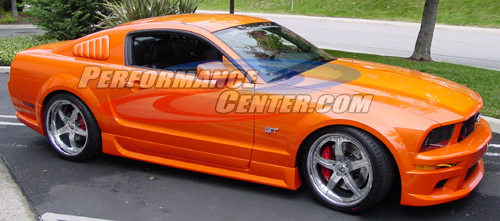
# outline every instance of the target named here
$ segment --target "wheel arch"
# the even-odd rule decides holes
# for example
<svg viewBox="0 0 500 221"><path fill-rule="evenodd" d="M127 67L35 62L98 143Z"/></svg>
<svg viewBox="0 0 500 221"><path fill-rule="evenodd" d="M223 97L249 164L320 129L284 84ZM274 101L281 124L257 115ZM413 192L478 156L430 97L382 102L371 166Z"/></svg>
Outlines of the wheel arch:
<svg viewBox="0 0 500 221"><path fill-rule="evenodd" d="M393 166L395 170L394 175L395 173L393 185L401 185L401 179L397 177L399 177L402 168L400 168L402 164L398 163L403 159L400 159L398 155L392 150L397 149L392 146L392 142L383 136L380 132L369 126L363 125L370 130L367 130L361 127L350 124L344 123L342 124L331 124L320 127L317 128L308 134L300 143L296 152L295 159L295 167L300 168L301 163L301 157L304 151L305 145L310 138L319 133L330 128L341 127L349 127L357 129L362 131L372 136L375 140L381 144L383 148L387 151ZM299 169L299 174L302 180L304 175L303 175L300 169ZM385 139L380 139L379 137L383 137ZM378 135L374 135L375 132ZM393 147L391 151L391 147Z"/></svg>
<svg viewBox="0 0 500 221"><path fill-rule="evenodd" d="M311 133L301 142L296 159L296 165L299 169L300 178L303 183L307 183L307 185L318 199L329 207L345 212L354 213L366 210L385 197L394 189L400 189L401 184L401 180L399 176L400 169L393 154L387 146L379 138L368 131L361 128L345 124L337 124L333 125L329 125L316 129ZM362 198L355 207L348 208L353 205L345 205L347 208L342 208L337 205L333 205L327 198L329 198L322 194L318 190L316 179L308 177L312 175L306 171L310 171L309 164L304 161L310 157L305 153L309 145L324 134L328 135L328 131L332 132L336 130L349 134L350 135L358 135L356 139L369 140L379 144L367 143L368 147L364 146L368 151L369 146L380 152L372 152L373 159L379 159L372 162L378 161L378 165L381 172L373 172L376 173L380 173L379 181L375 187L377 191L366 196L366 199ZM381 155L373 155L373 153L381 153ZM387 160L381 161L384 157ZM337 177L339 176L339 172L337 172ZM324 182L322 185L326 185ZM345 129L340 129L341 127Z"/></svg>
<svg viewBox="0 0 500 221"><path fill-rule="evenodd" d="M100 104L99 100L95 94L92 90L88 88L78 89L77 86L80 79L70 74L60 74L53 77L46 81L40 89L38 95L36 99L37 106L39 107L37 111L37 115L39 127L45 132L44 117L45 107L49 100L56 95L62 93L66 93L74 96L82 101L89 108L91 112L97 120L97 122L100 122L99 117L94 107L98 107Z"/></svg>
<svg viewBox="0 0 500 221"><path fill-rule="evenodd" d="M100 126L93 113L85 102L75 94L62 90L57 90L48 94L44 99L42 103L46 106L43 119L45 122L42 126L53 147L57 150L62 158L74 161L81 161L89 159L101 153L102 153L102 136ZM67 112L67 108L61 109L61 106L72 106L73 110L70 109L71 112L70 117ZM62 136L66 136L66 141L59 137ZM57 113L55 113L53 108L58 108ZM64 132L58 133L62 128ZM76 128L80 128L80 131L78 132ZM61 113L66 116L61 117Z"/></svg>

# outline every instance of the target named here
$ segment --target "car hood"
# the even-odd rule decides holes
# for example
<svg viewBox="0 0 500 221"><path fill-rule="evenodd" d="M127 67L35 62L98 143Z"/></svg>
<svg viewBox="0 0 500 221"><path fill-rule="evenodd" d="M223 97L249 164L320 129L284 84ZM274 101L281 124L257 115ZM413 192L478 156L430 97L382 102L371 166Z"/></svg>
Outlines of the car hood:
<svg viewBox="0 0 500 221"><path fill-rule="evenodd" d="M348 59L338 59L300 74L282 83L297 88L327 92L333 94L374 94L373 102L383 105L389 105L421 115L440 123L446 123L452 121L464 120L478 111L484 105L478 93L464 86L437 76L403 68L371 62Z"/></svg>

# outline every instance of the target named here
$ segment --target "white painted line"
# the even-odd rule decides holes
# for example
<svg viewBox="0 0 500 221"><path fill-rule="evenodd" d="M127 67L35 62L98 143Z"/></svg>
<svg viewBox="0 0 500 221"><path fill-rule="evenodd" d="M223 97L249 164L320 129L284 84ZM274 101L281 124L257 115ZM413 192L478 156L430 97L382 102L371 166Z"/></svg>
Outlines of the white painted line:
<svg viewBox="0 0 500 221"><path fill-rule="evenodd" d="M65 215L61 214L49 213L44 213L40 218L40 220L45 221L62 221L60 220L69 221L108 221L110 220L98 219L85 217L79 216Z"/></svg>
<svg viewBox="0 0 500 221"><path fill-rule="evenodd" d="M18 123L8 122L4 122L0 121L0 125L4 125L15 126L26 126L22 123Z"/></svg>
<svg viewBox="0 0 500 221"><path fill-rule="evenodd" d="M500 148L500 144L490 144L489 147Z"/></svg>
<svg viewBox="0 0 500 221"><path fill-rule="evenodd" d="M9 118L16 119L18 118L14 115L0 115L0 118Z"/></svg>
<svg viewBox="0 0 500 221"><path fill-rule="evenodd" d="M485 155L487 156L491 156L500 157L500 153L496 153L486 152Z"/></svg>

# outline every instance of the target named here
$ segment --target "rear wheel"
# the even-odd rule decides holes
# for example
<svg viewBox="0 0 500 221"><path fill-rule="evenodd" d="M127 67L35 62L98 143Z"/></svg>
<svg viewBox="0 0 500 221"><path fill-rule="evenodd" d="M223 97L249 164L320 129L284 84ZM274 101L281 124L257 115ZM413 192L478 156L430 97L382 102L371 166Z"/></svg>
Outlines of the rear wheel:
<svg viewBox="0 0 500 221"><path fill-rule="evenodd" d="M45 127L46 133L52 145L62 157L69 160L78 161L86 160L100 153L101 151L101 133L97 123L94 117L89 109L81 100L74 96L66 93L62 93L56 95L50 99L46 106L45 113Z"/></svg>
<svg viewBox="0 0 500 221"><path fill-rule="evenodd" d="M360 212L367 209L375 204L385 196L392 184L394 170L392 164L388 151L376 140L369 134L361 130L349 127L331 127L319 131L310 137L304 144L304 151L302 155L301 167L303 176L307 184L317 198L326 205L331 208L344 212Z"/></svg>

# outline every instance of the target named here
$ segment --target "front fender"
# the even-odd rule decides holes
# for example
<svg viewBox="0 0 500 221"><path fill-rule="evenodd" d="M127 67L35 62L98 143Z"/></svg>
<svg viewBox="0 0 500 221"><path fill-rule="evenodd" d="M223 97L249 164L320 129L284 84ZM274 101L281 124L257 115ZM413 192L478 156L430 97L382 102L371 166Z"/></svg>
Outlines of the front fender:
<svg viewBox="0 0 500 221"><path fill-rule="evenodd" d="M331 113L325 114L310 114L300 120L292 130L289 142L293 148L296 148L294 159L297 159L297 154L301 154L299 149L307 137L319 129L331 126L345 126L356 127L369 133L383 143L391 153L396 162L401 175L406 172L413 169L411 154L420 147L421 141L426 134L429 128L435 127L438 123L423 116L393 107L374 103L368 113L351 113L335 114Z"/></svg>

